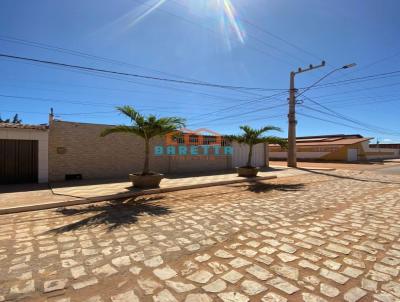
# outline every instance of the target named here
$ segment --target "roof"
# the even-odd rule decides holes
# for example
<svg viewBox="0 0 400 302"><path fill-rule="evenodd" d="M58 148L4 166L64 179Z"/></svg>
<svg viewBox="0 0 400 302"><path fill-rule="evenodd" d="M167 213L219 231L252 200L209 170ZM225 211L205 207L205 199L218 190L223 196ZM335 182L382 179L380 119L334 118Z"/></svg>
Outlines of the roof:
<svg viewBox="0 0 400 302"><path fill-rule="evenodd" d="M21 129L25 129L40 130L44 131L48 129L48 126L46 125L33 125L25 124L7 123L0 123L0 128L6 128Z"/></svg>
<svg viewBox="0 0 400 302"><path fill-rule="evenodd" d="M368 137L370 138L343 138L333 139L308 141L296 140L297 146L306 146L335 145L350 145L360 143L372 139L372 137Z"/></svg>
<svg viewBox="0 0 400 302"><path fill-rule="evenodd" d="M316 139L333 138L339 138L337 137L344 138L363 138L363 136L359 134L330 134L332 135L327 135L309 136L297 137L297 139Z"/></svg>
<svg viewBox="0 0 400 302"><path fill-rule="evenodd" d="M296 141L299 146L325 145L348 145L355 144L369 140L373 138L365 138L359 134L352 134L348 135L344 134L335 134L333 135L308 136L304 137L297 137Z"/></svg>
<svg viewBox="0 0 400 302"><path fill-rule="evenodd" d="M356 134L347 135L343 134L336 134L334 135L329 135L311 136L297 137L296 142L297 146L327 146L332 145L330 146L337 145L350 145L360 143L372 139L372 137L363 137L362 135ZM275 146L274 144L270 146Z"/></svg>

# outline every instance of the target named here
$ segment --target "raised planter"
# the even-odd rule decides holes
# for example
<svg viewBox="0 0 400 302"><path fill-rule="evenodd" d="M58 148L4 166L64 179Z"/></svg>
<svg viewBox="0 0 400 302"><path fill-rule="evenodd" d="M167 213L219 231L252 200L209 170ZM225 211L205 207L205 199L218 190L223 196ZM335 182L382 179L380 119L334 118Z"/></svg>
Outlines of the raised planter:
<svg viewBox="0 0 400 302"><path fill-rule="evenodd" d="M237 168L238 176L243 177L256 177L259 171L259 168L254 167L248 168L250 167L239 167Z"/></svg>
<svg viewBox="0 0 400 302"><path fill-rule="evenodd" d="M136 174L129 174L129 178L135 188L158 188L162 179L164 178L164 174L155 173L153 174L146 175Z"/></svg>

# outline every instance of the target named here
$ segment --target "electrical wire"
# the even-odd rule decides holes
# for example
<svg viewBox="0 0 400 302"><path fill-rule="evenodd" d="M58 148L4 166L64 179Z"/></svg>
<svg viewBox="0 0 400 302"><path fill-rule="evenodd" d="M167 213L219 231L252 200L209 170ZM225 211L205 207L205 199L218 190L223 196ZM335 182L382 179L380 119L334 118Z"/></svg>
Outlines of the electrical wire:
<svg viewBox="0 0 400 302"><path fill-rule="evenodd" d="M356 129L358 130L362 130L370 133L374 133L375 132L368 129L357 127L356 127L346 124L334 121L325 119L323 118L317 117L307 114L306 114L302 112L297 112L297 114L307 117L319 120L330 123L343 126L350 128ZM400 137L400 135L393 135L396 136Z"/></svg>
<svg viewBox="0 0 400 302"><path fill-rule="evenodd" d="M117 71L96 68L78 65L69 64L61 62L51 61L31 58L11 55L2 53L0 53L0 57L11 59L26 61L44 64L57 66L76 69L103 73L133 77L145 79L150 80L162 81L174 83L179 84L183 84L203 86L211 87L215 88L232 89L258 90L265 90L265 88L260 88L237 86L233 86L217 84L210 84L195 82L181 80L177 80L168 78L163 78L145 75L129 73ZM277 89L280 90L288 90L286 89Z"/></svg>
<svg viewBox="0 0 400 302"><path fill-rule="evenodd" d="M288 106L285 104L280 104L276 105L264 108L259 108L255 110L248 111L243 113L224 116L217 118L200 122L194 123L188 125L191 126L201 124L208 123L216 121L225 120L225 119L234 118L240 116L241 118L244 114L245 115L257 112L268 110L285 106Z"/></svg>

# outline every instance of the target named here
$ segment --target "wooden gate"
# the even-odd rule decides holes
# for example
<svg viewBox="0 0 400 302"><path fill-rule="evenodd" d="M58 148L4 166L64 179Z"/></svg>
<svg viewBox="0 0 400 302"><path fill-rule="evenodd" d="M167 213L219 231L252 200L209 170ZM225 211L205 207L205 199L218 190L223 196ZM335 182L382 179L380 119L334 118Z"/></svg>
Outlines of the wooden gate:
<svg viewBox="0 0 400 302"><path fill-rule="evenodd" d="M37 182L38 178L38 141L30 140L22 140L0 139L0 184L23 183Z"/></svg>

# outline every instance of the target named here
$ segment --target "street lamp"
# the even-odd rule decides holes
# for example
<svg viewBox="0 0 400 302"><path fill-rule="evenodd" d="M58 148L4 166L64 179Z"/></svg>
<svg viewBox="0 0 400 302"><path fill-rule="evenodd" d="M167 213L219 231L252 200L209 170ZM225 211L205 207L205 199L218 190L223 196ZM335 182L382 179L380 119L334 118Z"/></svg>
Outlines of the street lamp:
<svg viewBox="0 0 400 302"><path fill-rule="evenodd" d="M314 66L310 64L309 68L304 69L300 68L295 72L290 72L290 91L289 102L288 125L288 152L287 163L288 167L297 167L296 140L296 123L297 125L295 109L296 101L296 97L300 96L315 86L329 76L339 70L351 68L356 66L356 63L351 63L335 69L331 71L308 87L301 92L300 94L296 95L296 91L294 82L295 78L295 75L301 73L325 66L325 60L320 65Z"/></svg>
<svg viewBox="0 0 400 302"><path fill-rule="evenodd" d="M334 73L340 70L345 69L351 68L356 66L358 64L354 63L350 63L352 64L347 64L341 67L334 69L315 82L310 86L309 86L299 94L295 96L297 97L304 94L306 92L315 86L329 76Z"/></svg>

